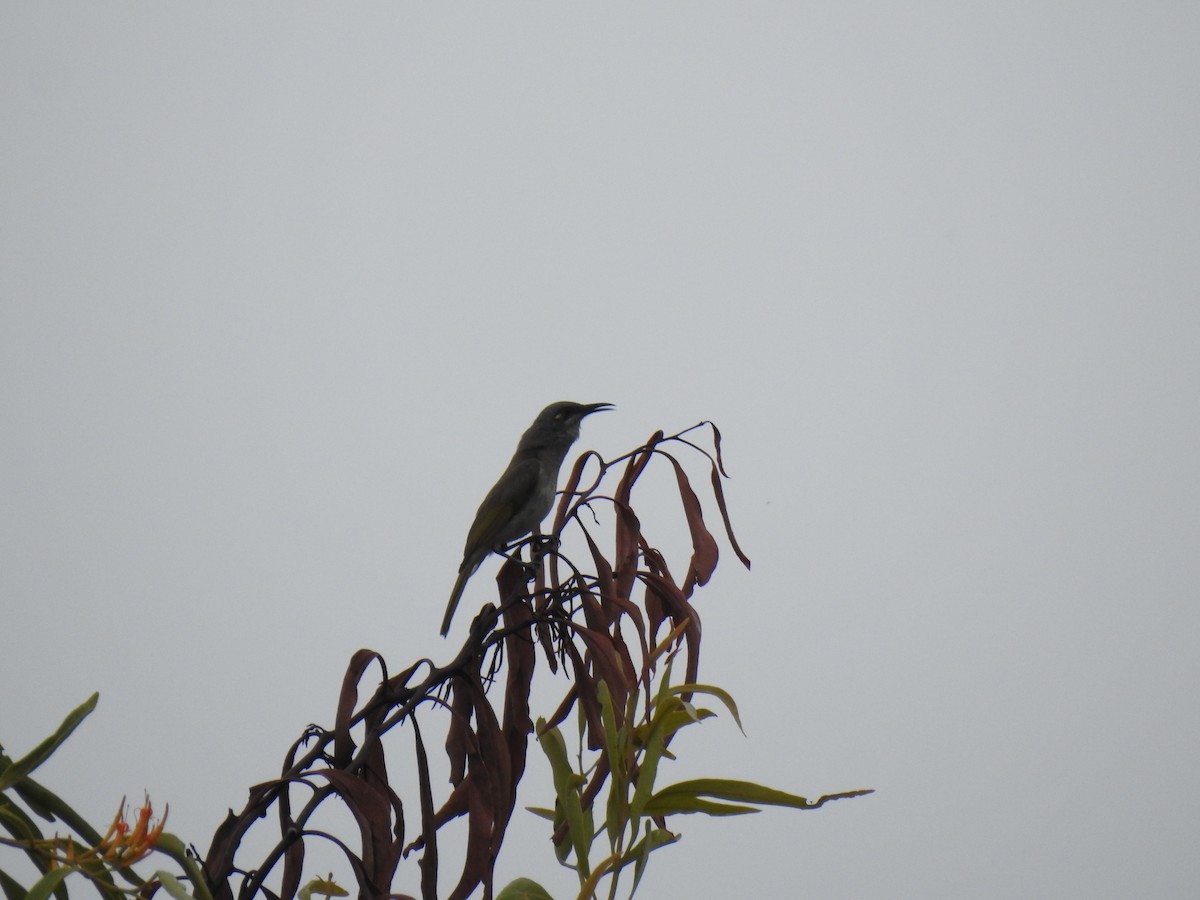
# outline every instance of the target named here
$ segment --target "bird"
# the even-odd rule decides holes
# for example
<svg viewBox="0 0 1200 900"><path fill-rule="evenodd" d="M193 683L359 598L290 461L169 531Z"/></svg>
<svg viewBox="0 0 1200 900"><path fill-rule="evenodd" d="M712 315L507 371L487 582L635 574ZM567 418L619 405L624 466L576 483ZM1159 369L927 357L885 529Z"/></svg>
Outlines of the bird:
<svg viewBox="0 0 1200 900"><path fill-rule="evenodd" d="M613 408L611 403L582 404L560 400L543 409L524 433L508 466L479 506L465 543L463 557L441 626L441 636L446 635L467 581L489 554L506 550L510 545L534 531L552 508L560 469L568 450L579 436L582 419L592 413Z"/></svg>

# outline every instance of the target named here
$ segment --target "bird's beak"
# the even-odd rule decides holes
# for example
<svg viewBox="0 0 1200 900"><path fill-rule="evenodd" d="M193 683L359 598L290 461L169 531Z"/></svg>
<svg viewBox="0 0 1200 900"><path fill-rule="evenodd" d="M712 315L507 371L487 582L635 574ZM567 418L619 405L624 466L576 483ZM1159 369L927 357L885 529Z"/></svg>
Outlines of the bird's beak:
<svg viewBox="0 0 1200 900"><path fill-rule="evenodd" d="M614 408L614 405L610 403L596 403L584 405L579 417L582 418L595 412L602 411Z"/></svg>

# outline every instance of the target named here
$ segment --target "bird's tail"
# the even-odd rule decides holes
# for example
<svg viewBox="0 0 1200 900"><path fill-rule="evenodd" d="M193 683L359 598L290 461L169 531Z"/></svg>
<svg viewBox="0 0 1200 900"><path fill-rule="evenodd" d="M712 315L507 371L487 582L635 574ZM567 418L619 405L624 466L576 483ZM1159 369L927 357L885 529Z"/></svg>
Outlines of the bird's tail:
<svg viewBox="0 0 1200 900"><path fill-rule="evenodd" d="M450 596L441 627L441 636L446 636L449 630L452 619L465 587L467 581L478 567L479 563L475 561L472 565L470 560L464 560Z"/></svg>

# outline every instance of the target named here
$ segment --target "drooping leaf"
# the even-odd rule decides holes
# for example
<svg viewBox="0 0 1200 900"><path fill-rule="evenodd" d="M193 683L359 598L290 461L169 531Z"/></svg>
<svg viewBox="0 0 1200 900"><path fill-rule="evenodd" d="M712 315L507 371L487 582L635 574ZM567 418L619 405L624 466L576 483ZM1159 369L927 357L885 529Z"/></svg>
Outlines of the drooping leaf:
<svg viewBox="0 0 1200 900"><path fill-rule="evenodd" d="M668 814L666 807L672 807L704 797L712 797L718 800L805 809L814 809L831 800L871 794L872 790L858 790L826 795L813 802L804 797L743 780L707 778L681 782L667 787L657 792L653 801L647 805L647 809Z"/></svg>
<svg viewBox="0 0 1200 900"><path fill-rule="evenodd" d="M529 735L535 730L530 708L530 698L537 660L536 647L527 639L533 619L532 614L526 603L507 606L503 615L509 633L505 640L505 648L508 670L505 688L502 728L509 761L508 781L513 788L505 808L505 824L509 820L516 803L516 786L524 775L529 745Z"/></svg>
<svg viewBox="0 0 1200 900"><path fill-rule="evenodd" d="M612 570L590 534L584 528L583 532L593 558L596 570L596 581L601 597L601 602L609 625L616 625L611 633L631 671L635 668L630 654L619 626L620 616L625 614L632 621L638 636L639 646L642 658L646 657L648 647L646 633L645 619L640 608L616 590Z"/></svg>
<svg viewBox="0 0 1200 900"><path fill-rule="evenodd" d="M728 478L724 466L721 449L722 443L722 435L715 423L705 420L702 424L708 424L712 429L714 441L714 450L716 458L716 467L719 468L721 474Z"/></svg>
<svg viewBox="0 0 1200 900"><path fill-rule="evenodd" d="M720 478L720 474L714 464L711 474L711 480L715 498L721 513L727 536L734 551L739 559L748 570L751 568L751 561L741 548L734 534Z"/></svg>
<svg viewBox="0 0 1200 900"><path fill-rule="evenodd" d="M701 635L701 627L698 613L665 570L665 563L657 551L646 549L644 554L651 571L640 573L640 577L646 586L648 593L653 593L660 601L673 627L685 621L684 640L688 649L686 670L684 680L689 683L697 681Z"/></svg>
<svg viewBox="0 0 1200 900"><path fill-rule="evenodd" d="M497 838L502 836L512 800L511 772L503 733L488 700L479 673L464 674L455 681L456 692L462 691L476 724L472 736L475 749L467 757L467 774L460 786L467 811L467 845L462 872L458 883L450 894L450 900L464 900L482 883L490 895Z"/></svg>
<svg viewBox="0 0 1200 900"><path fill-rule="evenodd" d="M414 743L418 777L421 818L421 839L424 843L425 850L421 867L421 887L424 896L436 896L436 880L438 868L438 846L436 834L437 828L430 778L428 756L417 717L413 715L410 719L414 733Z"/></svg>
<svg viewBox="0 0 1200 900"><path fill-rule="evenodd" d="M466 677L462 675L455 675L449 681L451 691L450 702L451 719L446 733L445 748L450 765L450 783L456 785L466 776L468 752L475 747L475 739L470 727L472 705L469 693L466 687Z"/></svg>
<svg viewBox="0 0 1200 900"><path fill-rule="evenodd" d="M624 706L626 696L636 688L635 675L625 664L610 634L606 631L580 627L573 630L582 640L588 649L595 682L603 681L607 683L615 705ZM592 735L593 740L589 743L593 749L599 749L604 744L598 733ZM594 728L603 729L602 722L589 719L589 723Z"/></svg>
<svg viewBox="0 0 1200 900"><path fill-rule="evenodd" d="M353 755L355 748L350 732L354 712L357 706L358 694L358 686L364 673L371 663L378 662L383 670L384 681L386 678L386 666L380 654L372 650L360 649L354 653L344 675L335 718L334 735L334 765L341 767L346 767Z"/></svg>
<svg viewBox="0 0 1200 900"><path fill-rule="evenodd" d="M287 848L283 856L283 871L281 881L280 895L283 900L291 900L300 888L300 880L302 876L305 856L305 844L303 840L295 840Z"/></svg>
<svg viewBox="0 0 1200 900"><path fill-rule="evenodd" d="M690 597L695 586L702 586L708 582L717 565L719 553L717 544L704 522L701 505L681 464L670 454L662 453L672 464L692 541L693 552L683 587L683 594Z"/></svg>
<svg viewBox="0 0 1200 900"><path fill-rule="evenodd" d="M385 887L390 883L400 856L401 845L392 837L391 806L387 794L363 778L341 770L327 768L312 772L311 776L323 777L331 783L353 816L360 831L362 852L361 861L365 873L375 887Z"/></svg>
<svg viewBox="0 0 1200 900"><path fill-rule="evenodd" d="M735 701L729 693L717 686L704 684L682 684L671 688L672 692L682 696L689 696L697 693L710 695L720 700L727 708L741 731L745 734Z"/></svg>
<svg viewBox="0 0 1200 900"><path fill-rule="evenodd" d="M628 599L636 577L638 548L641 541L641 525L640 520L628 504L617 499L613 501L616 515L615 535L614 574L613 586L615 596Z"/></svg>
<svg viewBox="0 0 1200 900"><path fill-rule="evenodd" d="M594 451L589 450L580 455L573 465L563 489L560 493L560 498L553 521L551 533L556 535L560 533L565 521L579 504L585 503L602 478L605 470L605 464L602 458ZM578 486L588 462L594 459L598 461L600 468L595 481L587 488L581 491Z"/></svg>
<svg viewBox="0 0 1200 900"><path fill-rule="evenodd" d="M603 742L598 736L602 734L603 728L593 672L586 662L580 648L572 641L565 641L563 647L571 666L574 682L571 692L587 722L590 749L599 749ZM569 711L569 705L565 711Z"/></svg>

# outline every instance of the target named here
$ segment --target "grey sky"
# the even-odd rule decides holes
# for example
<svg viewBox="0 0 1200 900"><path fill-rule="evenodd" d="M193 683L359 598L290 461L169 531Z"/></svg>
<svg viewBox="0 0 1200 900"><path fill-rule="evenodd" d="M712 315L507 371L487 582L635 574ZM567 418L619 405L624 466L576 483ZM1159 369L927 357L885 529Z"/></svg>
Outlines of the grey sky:
<svg viewBox="0 0 1200 900"><path fill-rule="evenodd" d="M309 721L329 722L348 655L370 645L397 666L453 651L495 568L475 576L448 644L436 632L473 510L534 414L549 400L612 401L618 410L586 421L580 446L616 456L652 432L713 418L725 432L733 522L756 567L740 572L731 552L703 594L706 678L737 696L749 737L722 718L684 746L679 773L747 777L806 794L873 786L879 793L812 813L680 822L685 838L652 865L647 897L754 895L834 898L1183 897L1200 890L1200 710L1196 702L1200 524L1200 10L1191 4L656 4L6 4L0 8L0 433L0 740L13 752L30 747L94 689L101 707L42 774L98 821L126 794L171 803L169 829L202 846L248 785L273 777L286 747ZM504 871L569 886L530 821Z"/></svg>

